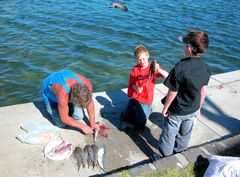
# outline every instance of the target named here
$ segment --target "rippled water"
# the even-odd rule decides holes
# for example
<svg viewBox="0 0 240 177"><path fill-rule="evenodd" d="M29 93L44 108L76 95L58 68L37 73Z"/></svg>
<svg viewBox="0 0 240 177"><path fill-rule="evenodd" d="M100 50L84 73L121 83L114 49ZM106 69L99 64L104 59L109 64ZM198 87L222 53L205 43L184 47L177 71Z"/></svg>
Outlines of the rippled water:
<svg viewBox="0 0 240 177"><path fill-rule="evenodd" d="M142 43L148 47L151 57L157 59L163 67L169 71L183 55L183 48L176 38L180 35L184 35L189 27L207 31L210 38L210 46L205 56L205 60L210 66L214 74L240 69L240 50L239 46L240 36L240 3L236 0L225 1L221 0L203 0L198 2L189 0L179 1L171 0L167 1L155 0L133 0L123 1L130 11L126 12L108 7L112 1L98 0L90 0L86 1L76 0L1 0L0 6L0 106L34 101L40 99L40 85L43 78L54 71L66 68L72 69L92 80L94 92L123 88L127 87L129 73L135 62L133 51L136 45Z"/></svg>

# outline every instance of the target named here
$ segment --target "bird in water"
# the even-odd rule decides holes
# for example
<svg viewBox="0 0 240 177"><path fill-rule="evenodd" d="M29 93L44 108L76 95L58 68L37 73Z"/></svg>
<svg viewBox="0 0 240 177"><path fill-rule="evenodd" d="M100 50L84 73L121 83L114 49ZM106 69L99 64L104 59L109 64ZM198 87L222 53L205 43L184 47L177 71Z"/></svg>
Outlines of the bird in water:
<svg viewBox="0 0 240 177"><path fill-rule="evenodd" d="M128 11L128 9L124 4L117 2L113 2L111 5L112 8L118 8L124 11Z"/></svg>

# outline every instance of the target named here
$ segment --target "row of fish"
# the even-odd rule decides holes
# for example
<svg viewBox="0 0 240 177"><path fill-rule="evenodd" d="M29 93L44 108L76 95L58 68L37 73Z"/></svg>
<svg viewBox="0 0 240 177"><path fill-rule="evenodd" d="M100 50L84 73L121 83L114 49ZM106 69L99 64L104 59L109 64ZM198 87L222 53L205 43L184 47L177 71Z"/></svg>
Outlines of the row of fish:
<svg viewBox="0 0 240 177"><path fill-rule="evenodd" d="M101 169L101 170L105 171L104 167L105 161L106 150L106 146L104 145L101 147L99 147L95 144L91 144L93 145L87 145L83 148L79 147L75 147L75 148L72 155L73 155L77 162L78 172L80 168L80 167L85 168L86 165L88 165L88 169L91 165L93 169L94 169L98 164Z"/></svg>

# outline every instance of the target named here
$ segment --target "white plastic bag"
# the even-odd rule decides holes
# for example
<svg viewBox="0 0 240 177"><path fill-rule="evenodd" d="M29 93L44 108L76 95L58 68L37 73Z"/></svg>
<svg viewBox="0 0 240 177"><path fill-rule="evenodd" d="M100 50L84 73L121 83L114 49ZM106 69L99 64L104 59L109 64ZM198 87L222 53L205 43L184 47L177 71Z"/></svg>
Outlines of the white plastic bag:
<svg viewBox="0 0 240 177"><path fill-rule="evenodd" d="M204 177L240 177L240 158L238 157L222 156L214 155L210 155L209 154L208 159L210 163L204 175Z"/></svg>
<svg viewBox="0 0 240 177"><path fill-rule="evenodd" d="M51 123L47 122L33 120L29 120L31 121L28 121L21 126L21 128L27 132L27 134L21 134L16 137L17 139L23 143L32 144L45 144L49 142L58 137L58 127L53 126Z"/></svg>

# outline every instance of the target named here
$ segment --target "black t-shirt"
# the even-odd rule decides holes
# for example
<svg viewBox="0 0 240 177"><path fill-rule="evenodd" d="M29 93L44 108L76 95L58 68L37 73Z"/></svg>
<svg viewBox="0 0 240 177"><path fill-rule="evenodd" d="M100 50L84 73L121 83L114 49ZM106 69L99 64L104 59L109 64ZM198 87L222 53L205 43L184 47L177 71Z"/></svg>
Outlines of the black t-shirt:
<svg viewBox="0 0 240 177"><path fill-rule="evenodd" d="M200 107L200 91L203 86L208 84L211 75L211 71L208 65L203 62L202 58L196 57L190 57L180 60L171 71L168 76L164 82L164 85L173 91L178 91L177 95L171 104L169 108L169 111L175 114L180 115L187 115L196 112ZM162 99L162 103L164 104L165 102L166 97Z"/></svg>

